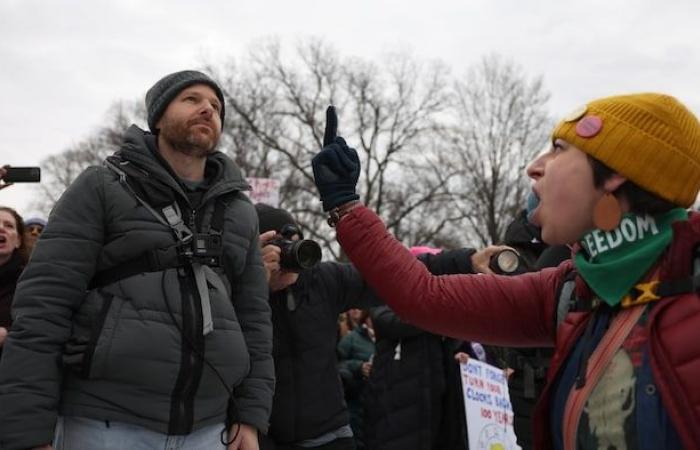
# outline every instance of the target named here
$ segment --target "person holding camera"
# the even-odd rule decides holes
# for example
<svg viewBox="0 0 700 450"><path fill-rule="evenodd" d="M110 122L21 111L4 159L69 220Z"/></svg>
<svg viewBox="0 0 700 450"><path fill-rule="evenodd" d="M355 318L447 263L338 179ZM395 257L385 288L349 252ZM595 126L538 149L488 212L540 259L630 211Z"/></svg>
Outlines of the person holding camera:
<svg viewBox="0 0 700 450"><path fill-rule="evenodd" d="M268 436L261 436L261 450L281 450L305 448L328 450L355 449L355 444L339 375L336 349L337 339L337 321L339 314L352 308L367 308L377 303L374 296L360 275L351 265L334 262L320 262L320 249L317 244L304 240L296 221L287 211L264 204L256 204L259 219L263 259L268 270L273 329L273 354L275 366L276 383Z"/></svg>
<svg viewBox="0 0 700 450"><path fill-rule="evenodd" d="M700 214L688 211L700 192L700 122L680 101L666 94L642 93L602 98L586 103L559 122L553 131L550 150L538 156L527 169L539 201L531 220L542 229L542 240L549 245L572 244L574 257L557 267L516 276L473 275L433 276L390 234L376 214L359 203L355 188L361 168L357 153L335 134L313 160L314 177L330 223L337 227L337 237L345 253L381 297L404 319L433 332L498 345L555 346L545 387L534 415L534 447L540 450L617 448L700 449L700 254Z"/></svg>
<svg viewBox="0 0 700 450"><path fill-rule="evenodd" d="M6 341L0 371L0 448L4 450L35 448L103 449L140 449L153 448L258 450L258 431L266 432L274 387L271 324L267 282L258 242L257 216L250 200L242 192L250 188L232 160L216 150L225 117L224 95L217 83L203 72L183 71L164 76L145 95L150 132L133 125L126 131L123 146L100 167L87 168L59 199L16 290L13 308L14 321Z"/></svg>

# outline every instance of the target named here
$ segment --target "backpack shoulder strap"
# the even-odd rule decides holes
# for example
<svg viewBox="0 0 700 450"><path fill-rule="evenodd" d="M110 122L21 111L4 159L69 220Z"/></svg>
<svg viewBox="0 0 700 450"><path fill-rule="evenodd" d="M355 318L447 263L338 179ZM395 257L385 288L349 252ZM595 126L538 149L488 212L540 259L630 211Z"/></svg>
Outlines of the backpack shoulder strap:
<svg viewBox="0 0 700 450"><path fill-rule="evenodd" d="M656 289L656 295L660 298L678 295L691 292L700 293L700 247L694 253L692 265L692 275L686 278L678 280L660 281Z"/></svg>
<svg viewBox="0 0 700 450"><path fill-rule="evenodd" d="M556 320L556 330L561 325L569 311L574 310L577 304L577 300L575 292L576 282L576 276L577 274L575 270L571 270L566 275L559 288L557 297Z"/></svg>
<svg viewBox="0 0 700 450"><path fill-rule="evenodd" d="M622 302L623 306L628 306L656 301L666 297L671 297L683 294L693 293L700 294L700 246L693 251L692 269L692 273L689 277L673 280L655 280L635 285L631 293L624 298Z"/></svg>
<svg viewBox="0 0 700 450"><path fill-rule="evenodd" d="M239 193L239 191L232 191L218 196L215 200L214 209L210 217L207 231L211 231L222 234L225 220L225 214L228 207Z"/></svg>
<svg viewBox="0 0 700 450"><path fill-rule="evenodd" d="M162 214L158 213L155 208L143 199L131 182L133 178L126 171L128 164L123 167L108 158L104 161L105 166L117 174L121 185L128 192L159 222L171 229L176 239L176 243L168 247L146 251L135 257L116 266L97 272L88 285L88 289L95 289L141 273L158 272L169 268L182 267L185 263L180 251L192 241L193 233L184 223L177 202L161 208Z"/></svg>
<svg viewBox="0 0 700 450"><path fill-rule="evenodd" d="M157 212L154 208L139 195L129 182L126 172L108 159L105 159L105 166L112 170L118 175L120 183L144 208L148 210L157 221L171 228L173 233L180 244L185 244L192 240L193 232L187 227L182 219L180 208L176 201L160 209L162 214Z"/></svg>

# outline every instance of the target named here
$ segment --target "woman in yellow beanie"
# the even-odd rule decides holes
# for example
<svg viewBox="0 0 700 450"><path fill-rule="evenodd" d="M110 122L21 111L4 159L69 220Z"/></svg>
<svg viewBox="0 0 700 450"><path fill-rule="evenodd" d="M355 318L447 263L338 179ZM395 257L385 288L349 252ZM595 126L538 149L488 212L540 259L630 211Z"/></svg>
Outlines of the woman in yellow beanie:
<svg viewBox="0 0 700 450"><path fill-rule="evenodd" d="M674 97L651 93L610 97L592 101L565 118L553 131L551 149L531 163L528 172L540 202L531 219L542 228L543 240L549 244L572 244L573 258L557 268L514 277L479 275L432 276L386 229L377 215L359 203L355 189L360 167L357 153L334 134L337 123L334 111L329 111L325 147L313 160L315 178L330 224L337 227L338 239L346 254L385 302L404 319L428 331L467 340L506 346L556 346L535 422L535 449L633 449L700 448L700 299L696 291L700 286L700 215L687 212L700 191L700 122Z"/></svg>

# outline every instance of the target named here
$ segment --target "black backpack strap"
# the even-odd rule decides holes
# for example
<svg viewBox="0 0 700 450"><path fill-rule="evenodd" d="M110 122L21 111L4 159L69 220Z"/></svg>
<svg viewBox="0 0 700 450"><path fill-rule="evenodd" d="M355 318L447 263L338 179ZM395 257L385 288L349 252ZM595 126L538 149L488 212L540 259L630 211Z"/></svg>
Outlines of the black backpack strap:
<svg viewBox="0 0 700 450"><path fill-rule="evenodd" d="M507 359L507 367L511 368L520 373L523 381L523 397L530 399L536 399L538 394L537 381L542 382L546 377L546 371L552 358L544 353L550 349L537 348L533 349L518 349L509 349Z"/></svg>
<svg viewBox="0 0 700 450"><path fill-rule="evenodd" d="M105 166L110 169L118 175L120 183L144 208L148 210L157 221L171 228L173 233L180 244L185 244L191 241L193 237L193 232L187 227L182 219L182 215L178 203L175 201L161 208L161 213L159 213L146 201L135 190L128 181L127 177L127 173L107 158L104 162Z"/></svg>
<svg viewBox="0 0 700 450"><path fill-rule="evenodd" d="M673 296L691 292L700 292L700 273L682 280L661 282L660 282L656 292L658 296L662 298L665 297Z"/></svg>
<svg viewBox="0 0 700 450"><path fill-rule="evenodd" d="M692 270L692 276L686 278L681 280L667 281L660 282L656 290L656 294L661 298L678 295L691 292L700 292L700 246L695 248L693 253Z"/></svg>
<svg viewBox="0 0 700 450"><path fill-rule="evenodd" d="M671 297L683 294L692 293L700 294L700 247L695 249L692 264L692 275L682 279L672 280L654 280L635 285L630 294L623 299L622 306L628 306L647 303L659 300L666 297Z"/></svg>
<svg viewBox="0 0 700 450"><path fill-rule="evenodd" d="M211 216L210 223L210 229L220 234L223 232L226 210L234 197L238 195L238 191L236 191L221 195L216 198L214 210Z"/></svg>
<svg viewBox="0 0 700 450"><path fill-rule="evenodd" d="M147 251L136 257L122 263L117 266L97 272L88 285L88 289L95 289L141 273L157 272L171 268L183 267L185 263L182 250L188 249L193 237L192 231L185 225L177 202L167 205L161 209L162 215L143 198L129 181L133 177L128 175L126 171L115 162L108 159L104 161L105 166L114 172L119 178L120 183L143 207L147 209L157 221L169 227L173 233L177 242L169 247Z"/></svg>
<svg viewBox="0 0 700 450"><path fill-rule="evenodd" d="M183 267L185 265L180 256L177 245L168 248L152 250L142 254L117 266L97 272L93 277L87 289L93 289L102 287L132 276L143 273L158 272L171 268Z"/></svg>

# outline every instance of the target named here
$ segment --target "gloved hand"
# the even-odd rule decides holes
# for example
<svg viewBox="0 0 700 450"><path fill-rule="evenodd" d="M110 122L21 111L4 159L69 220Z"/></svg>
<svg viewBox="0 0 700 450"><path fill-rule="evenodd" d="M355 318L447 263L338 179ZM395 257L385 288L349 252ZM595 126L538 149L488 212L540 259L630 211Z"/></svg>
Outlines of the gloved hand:
<svg viewBox="0 0 700 450"><path fill-rule="evenodd" d="M324 134L324 147L312 160L314 179L322 201L324 211L329 211L348 202L360 199L356 192L356 186L360 171L360 162L357 152L348 146L342 137L337 136L337 126L338 122L335 107L329 106L326 112L326 126Z"/></svg>

